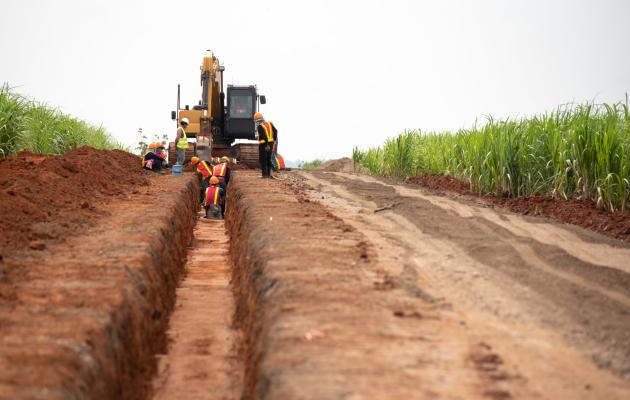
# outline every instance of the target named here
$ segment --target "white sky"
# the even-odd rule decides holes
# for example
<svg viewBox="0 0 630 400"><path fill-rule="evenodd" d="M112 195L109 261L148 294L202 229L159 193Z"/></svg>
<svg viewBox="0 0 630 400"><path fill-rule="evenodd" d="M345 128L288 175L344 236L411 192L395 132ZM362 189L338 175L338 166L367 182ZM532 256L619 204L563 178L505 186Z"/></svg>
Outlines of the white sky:
<svg viewBox="0 0 630 400"><path fill-rule="evenodd" d="M261 110L279 128L280 152L288 159L334 158L350 154L353 146L375 146L406 128L453 130L469 126L489 113L497 117L520 116L546 111L568 101L621 101L630 89L630 0L454 1L259 1L230 0L180 1L70 1L0 0L0 83L7 82L23 94L62 108L65 112L106 127L119 141L131 146L137 141L137 128L143 127L145 132L174 135L170 112L176 105L176 84L182 83L183 104L196 104L200 97L199 68L205 49L212 49L226 67L226 83L257 85L269 102Z"/></svg>

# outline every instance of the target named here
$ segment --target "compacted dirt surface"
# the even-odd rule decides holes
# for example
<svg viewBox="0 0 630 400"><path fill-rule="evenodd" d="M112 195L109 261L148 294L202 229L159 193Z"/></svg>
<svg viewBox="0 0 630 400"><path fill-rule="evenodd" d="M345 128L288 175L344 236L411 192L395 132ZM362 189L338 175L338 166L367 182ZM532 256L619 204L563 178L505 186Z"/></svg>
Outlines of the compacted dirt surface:
<svg viewBox="0 0 630 400"><path fill-rule="evenodd" d="M367 176L338 172L296 171L267 182L245 172L236 174L230 188L231 204L226 222L232 238L230 245L234 263L233 287L237 302L235 321L243 331L243 358L245 373L243 398L288 399L408 399L412 398L521 399L624 399L630 396L630 251L629 245L573 226L501 212L475 203L447 199L407 185L392 185Z"/></svg>
<svg viewBox="0 0 630 400"><path fill-rule="evenodd" d="M374 259L381 270L382 282L376 285L390 292L412 292L424 302L436 306L432 320L424 311L402 311L402 317L419 319L419 327L434 324L433 348L447 347L438 353L452 358L422 365L430 371L439 365L448 365L446 375L477 371L477 383L472 378L439 389L434 381L427 384L431 391L448 397L533 398L624 398L630 395L630 245L575 227L501 212L472 203L467 203L436 196L404 185L388 184L367 176L330 172L305 172L288 177L292 185L303 190L305 198L325 204L332 213L366 236L375 254Z"/></svg>

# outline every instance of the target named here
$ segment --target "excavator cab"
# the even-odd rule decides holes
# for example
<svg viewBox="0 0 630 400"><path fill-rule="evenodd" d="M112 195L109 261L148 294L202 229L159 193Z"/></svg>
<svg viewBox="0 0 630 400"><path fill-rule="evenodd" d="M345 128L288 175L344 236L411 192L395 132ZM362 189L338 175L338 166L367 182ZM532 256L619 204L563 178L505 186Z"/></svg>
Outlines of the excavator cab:
<svg viewBox="0 0 630 400"><path fill-rule="evenodd" d="M238 86L228 85L227 90L227 107L225 117L224 136L227 140L238 139L242 139L255 140L255 123L252 116L257 112L259 100L264 100L264 96L259 97L257 94L256 86Z"/></svg>

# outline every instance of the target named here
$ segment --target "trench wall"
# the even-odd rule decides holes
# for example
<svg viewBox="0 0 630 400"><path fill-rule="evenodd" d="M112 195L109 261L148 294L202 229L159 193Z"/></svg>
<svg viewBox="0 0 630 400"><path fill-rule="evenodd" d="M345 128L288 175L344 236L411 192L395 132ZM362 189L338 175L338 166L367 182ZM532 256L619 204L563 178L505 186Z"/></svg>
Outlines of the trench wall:
<svg viewBox="0 0 630 400"><path fill-rule="evenodd" d="M59 399L142 399L150 394L150 378L156 369L155 354L165 350L165 330L174 301L175 289L183 270L187 248L191 241L198 205L198 183L191 174L183 177L160 176L155 178L149 189L140 189L123 201L116 201L104 210L105 215L87 234L68 239L66 243L47 249L44 255L31 261L26 273L28 278L18 290L18 306L5 315L8 325L0 329L0 398Z"/></svg>
<svg viewBox="0 0 630 400"><path fill-rule="evenodd" d="M354 346L331 337L328 332L345 328L351 341L356 329L362 330L361 325L346 329L345 324L333 327L329 324L361 318L360 314L373 286L358 269L370 266L370 248L361 235L332 214L320 204L308 201L283 182L259 179L255 174L245 171L235 171L229 184L226 227L231 237L230 250L233 266L232 286L236 301L235 324L242 329L244 341L242 351L245 373L243 399L346 398L351 381L357 382L364 373L358 368L336 365L334 359L359 359L362 353Z"/></svg>

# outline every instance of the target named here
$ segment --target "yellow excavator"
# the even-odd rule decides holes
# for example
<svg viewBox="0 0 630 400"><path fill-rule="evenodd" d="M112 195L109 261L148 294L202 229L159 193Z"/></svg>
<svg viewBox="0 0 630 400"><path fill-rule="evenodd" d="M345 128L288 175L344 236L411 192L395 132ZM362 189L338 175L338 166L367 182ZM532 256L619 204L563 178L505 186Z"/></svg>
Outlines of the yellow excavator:
<svg viewBox="0 0 630 400"><path fill-rule="evenodd" d="M242 86L228 85L226 94L223 85L223 76L225 68L209 49L204 56L201 66L200 80L202 89L201 98L198 103L192 107L186 105L182 108L180 104L180 88L178 84L177 103L177 110L171 112L171 119L177 121L178 127L183 118L187 118L189 122L186 132L188 139L194 139L186 152L185 163L190 161L191 157L195 155L203 159L226 156L235 159L251 168L256 168L258 164L258 143L235 143L236 139L256 140L256 130L253 116L259 109L260 104L266 104L266 97L258 94L256 85ZM176 160L177 156L174 142L169 142L169 160Z"/></svg>

